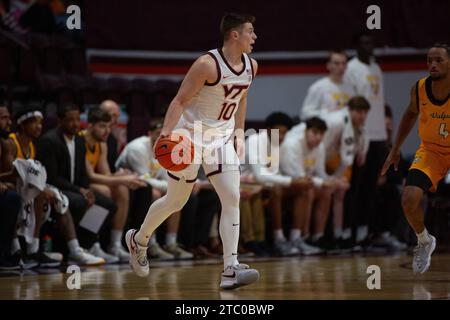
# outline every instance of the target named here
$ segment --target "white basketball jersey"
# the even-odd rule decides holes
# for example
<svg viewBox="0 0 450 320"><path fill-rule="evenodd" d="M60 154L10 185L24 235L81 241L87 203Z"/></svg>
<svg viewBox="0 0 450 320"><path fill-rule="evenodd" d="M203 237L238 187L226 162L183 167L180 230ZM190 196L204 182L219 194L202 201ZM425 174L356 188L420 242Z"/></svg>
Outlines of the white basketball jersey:
<svg viewBox="0 0 450 320"><path fill-rule="evenodd" d="M194 143L207 147L219 147L227 142L234 130L235 126L235 121L234 117L237 111L241 99L243 95L249 87L253 79L254 75L253 67L250 59L246 53L242 55L243 66L241 70L236 71L229 65L224 56L221 49L213 49L207 53L215 60L218 74L217 80L213 83L206 83L202 88L194 97L184 111L176 127L177 129L181 128L189 130L193 135L194 125L196 126L196 130L201 128L202 132L202 138L200 142L199 136L192 136Z"/></svg>

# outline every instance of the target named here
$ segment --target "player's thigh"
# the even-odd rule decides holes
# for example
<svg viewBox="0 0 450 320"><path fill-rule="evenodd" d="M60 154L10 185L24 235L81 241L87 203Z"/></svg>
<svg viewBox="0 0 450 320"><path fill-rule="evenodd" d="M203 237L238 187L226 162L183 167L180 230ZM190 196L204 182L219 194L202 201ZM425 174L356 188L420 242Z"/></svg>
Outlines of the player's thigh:
<svg viewBox="0 0 450 320"><path fill-rule="evenodd" d="M129 192L130 194L129 188L124 185L119 185L110 188L112 194L112 198L118 201L129 201Z"/></svg>
<svg viewBox="0 0 450 320"><path fill-rule="evenodd" d="M112 198L112 192L110 187L106 185L100 184L90 184L90 189L105 196L105 197Z"/></svg>
<svg viewBox="0 0 450 320"><path fill-rule="evenodd" d="M416 152L413 162L409 170L406 182L406 186L416 186L426 191L436 191L439 181L446 176L448 170L448 166L443 156L437 152L421 145Z"/></svg>
<svg viewBox="0 0 450 320"><path fill-rule="evenodd" d="M167 171L168 177L169 175L169 180L179 181L183 180L187 183L194 183L197 179L198 171L200 167L200 164L190 164L188 167L182 170L178 171Z"/></svg>
<svg viewBox="0 0 450 320"><path fill-rule="evenodd" d="M218 148L214 149L203 149L203 158L202 165L206 174L208 178L215 175L230 171L240 171L240 162L235 149L232 143L229 142Z"/></svg>

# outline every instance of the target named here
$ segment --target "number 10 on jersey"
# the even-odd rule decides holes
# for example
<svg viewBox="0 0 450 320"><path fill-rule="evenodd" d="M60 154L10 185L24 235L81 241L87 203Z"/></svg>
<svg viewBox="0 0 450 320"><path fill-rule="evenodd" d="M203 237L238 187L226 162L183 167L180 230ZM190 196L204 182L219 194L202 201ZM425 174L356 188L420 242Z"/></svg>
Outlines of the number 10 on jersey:
<svg viewBox="0 0 450 320"><path fill-rule="evenodd" d="M228 120L232 117L237 106L237 105L238 104L234 103L229 104L225 102L222 106L222 108L217 120Z"/></svg>

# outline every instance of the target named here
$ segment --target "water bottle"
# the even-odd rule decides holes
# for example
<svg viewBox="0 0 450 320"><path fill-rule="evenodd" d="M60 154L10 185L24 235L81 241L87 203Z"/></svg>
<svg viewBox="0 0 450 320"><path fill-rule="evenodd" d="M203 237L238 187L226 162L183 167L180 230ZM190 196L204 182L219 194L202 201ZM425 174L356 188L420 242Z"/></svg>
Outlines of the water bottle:
<svg viewBox="0 0 450 320"><path fill-rule="evenodd" d="M52 238L47 234L43 237L43 246L44 252L52 252L53 246L52 242Z"/></svg>

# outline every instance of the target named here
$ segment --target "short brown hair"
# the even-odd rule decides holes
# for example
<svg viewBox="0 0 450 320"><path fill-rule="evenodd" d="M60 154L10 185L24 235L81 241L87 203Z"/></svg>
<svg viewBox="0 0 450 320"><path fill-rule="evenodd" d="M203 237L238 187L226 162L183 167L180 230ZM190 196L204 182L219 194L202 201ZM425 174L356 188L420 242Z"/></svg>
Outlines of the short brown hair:
<svg viewBox="0 0 450 320"><path fill-rule="evenodd" d="M305 121L307 130L308 129L315 129L323 133L327 131L328 128L325 121L322 119L316 116L310 118Z"/></svg>
<svg viewBox="0 0 450 320"><path fill-rule="evenodd" d="M225 40L228 38L231 31L238 29L244 24L248 22L253 24L256 20L254 16L252 15L245 14L229 13L225 13L222 17L220 25L220 31L223 38Z"/></svg>
<svg viewBox="0 0 450 320"><path fill-rule="evenodd" d="M111 117L109 113L99 107L92 107L88 112L88 123L93 124L95 124L99 122L109 122L111 121Z"/></svg>
<svg viewBox="0 0 450 320"><path fill-rule="evenodd" d="M350 110L369 110L370 108L370 103L362 96L355 96L351 98L348 103L348 106Z"/></svg>

